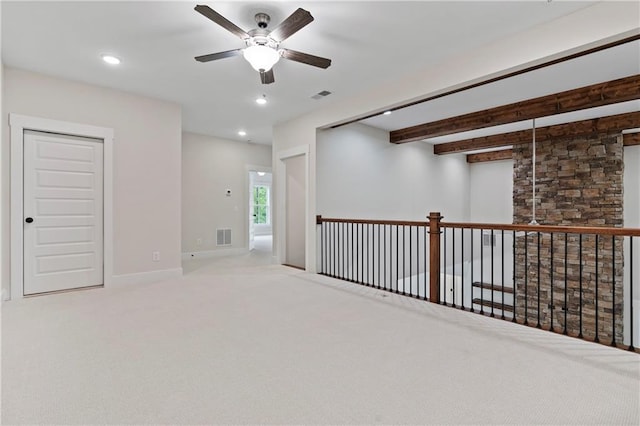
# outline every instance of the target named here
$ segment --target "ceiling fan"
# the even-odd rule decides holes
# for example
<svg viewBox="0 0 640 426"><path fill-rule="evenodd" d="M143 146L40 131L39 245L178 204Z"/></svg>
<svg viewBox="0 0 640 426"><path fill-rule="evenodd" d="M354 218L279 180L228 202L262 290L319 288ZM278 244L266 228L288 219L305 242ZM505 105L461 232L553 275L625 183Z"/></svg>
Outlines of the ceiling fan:
<svg viewBox="0 0 640 426"><path fill-rule="evenodd" d="M325 69L331 65L331 60L324 58L288 49L280 48L280 43L313 21L313 16L306 10L299 8L273 30L268 30L267 27L270 21L270 16L265 13L256 13L255 18L258 28L246 32L206 5L196 5L195 10L240 38L245 42L247 47L194 57L198 62L207 62L224 58L242 55L260 75L262 84L269 84L275 81L272 67L277 63L280 57L290 60Z"/></svg>

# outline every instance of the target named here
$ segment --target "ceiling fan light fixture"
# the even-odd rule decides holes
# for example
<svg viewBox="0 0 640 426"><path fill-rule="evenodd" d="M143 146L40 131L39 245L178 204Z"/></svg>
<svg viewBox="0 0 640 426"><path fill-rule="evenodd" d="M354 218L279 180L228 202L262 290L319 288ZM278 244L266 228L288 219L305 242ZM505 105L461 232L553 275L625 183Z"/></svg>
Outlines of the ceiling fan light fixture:
<svg viewBox="0 0 640 426"><path fill-rule="evenodd" d="M262 45L253 45L244 49L243 53L244 57L257 72L267 72L277 63L280 58L278 51L270 47Z"/></svg>

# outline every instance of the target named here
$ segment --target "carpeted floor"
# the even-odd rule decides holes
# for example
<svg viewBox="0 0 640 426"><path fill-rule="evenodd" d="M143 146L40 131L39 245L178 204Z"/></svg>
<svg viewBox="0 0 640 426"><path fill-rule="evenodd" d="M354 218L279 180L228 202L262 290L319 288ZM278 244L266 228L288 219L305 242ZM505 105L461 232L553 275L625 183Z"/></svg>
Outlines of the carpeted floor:
<svg viewBox="0 0 640 426"><path fill-rule="evenodd" d="M260 248L247 255L186 262L184 278L152 284L73 292L4 303L2 314L2 424L517 424L640 424L640 356L635 354L455 310L272 264L268 248Z"/></svg>

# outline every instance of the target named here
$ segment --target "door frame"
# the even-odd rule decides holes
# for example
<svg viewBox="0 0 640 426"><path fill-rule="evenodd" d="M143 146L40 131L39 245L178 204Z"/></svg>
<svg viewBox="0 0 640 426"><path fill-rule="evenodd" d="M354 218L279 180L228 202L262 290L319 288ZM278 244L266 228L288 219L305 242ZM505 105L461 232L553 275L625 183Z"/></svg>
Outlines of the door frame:
<svg viewBox="0 0 640 426"><path fill-rule="evenodd" d="M277 152L277 174L276 178L277 192L276 196L277 198L277 262L282 265L286 260L286 225L287 221L286 212L287 193L286 186L286 160L293 157L304 156L305 170L305 252L305 270L311 271L312 263L308 248L309 236L309 186L310 188L309 157L310 149L309 145L302 145Z"/></svg>
<svg viewBox="0 0 640 426"><path fill-rule="evenodd" d="M10 273L10 300L22 299L24 295L24 276L23 201L24 183L23 179L24 165L24 131L28 130L99 139L103 141L103 271L103 282L105 287L111 285L113 274L113 151L114 129L23 115L11 113L9 117L11 152L11 174L10 189L11 197L10 220L11 224Z"/></svg>

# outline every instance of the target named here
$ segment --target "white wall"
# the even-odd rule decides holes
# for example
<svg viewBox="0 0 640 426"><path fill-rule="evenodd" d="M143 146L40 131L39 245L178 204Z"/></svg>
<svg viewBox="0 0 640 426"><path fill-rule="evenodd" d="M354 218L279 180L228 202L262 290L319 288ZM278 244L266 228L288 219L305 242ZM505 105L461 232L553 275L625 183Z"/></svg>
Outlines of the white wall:
<svg viewBox="0 0 640 426"><path fill-rule="evenodd" d="M513 219L513 159L478 163L469 164L470 195L470 221L480 223L496 223L511 224Z"/></svg>
<svg viewBox="0 0 640 426"><path fill-rule="evenodd" d="M392 106L402 104L408 101L463 86L467 84L535 64L598 43L628 36L629 32L638 33L639 27L637 18L640 8L637 2L598 2L592 6L548 23L530 28L507 39L503 39L458 56L449 58L437 65L421 71L404 79L328 105L324 108L274 127L273 162L274 166L278 163L279 153L303 145L308 146L309 158L308 206L307 215L307 234L311 236L307 244L307 269L314 272L316 257L315 215L322 212L316 209L316 129L325 127L373 112L383 111ZM279 175L273 175L277 185ZM276 239L274 243L276 248L279 243Z"/></svg>
<svg viewBox="0 0 640 426"><path fill-rule="evenodd" d="M3 287L9 292L9 214L10 178L9 171L10 149L8 114L13 113L105 127L114 128L114 203L113 207L114 227L114 275L121 276L119 282L126 282L129 274L153 272L158 278L158 271L181 273L180 239L181 109L179 105L115 90L66 80L11 68L4 68L2 132L2 205ZM161 251L160 262L152 262L152 251Z"/></svg>
<svg viewBox="0 0 640 426"><path fill-rule="evenodd" d="M243 142L227 140L185 132L182 139L182 218L182 253L205 252L222 249L248 248L249 180L247 166L261 166L265 168L271 168L271 147ZM232 228L232 246L216 247L216 233L217 228ZM232 190L232 196L226 196L226 189ZM203 242L198 245L199 238Z"/></svg>
<svg viewBox="0 0 640 426"><path fill-rule="evenodd" d="M447 221L464 221L468 219L469 205L469 178L466 157L461 155L434 156L431 144L420 142L398 145L389 143L389 133L359 123L317 133L317 213L327 217L370 219L424 220L432 210L441 212Z"/></svg>

